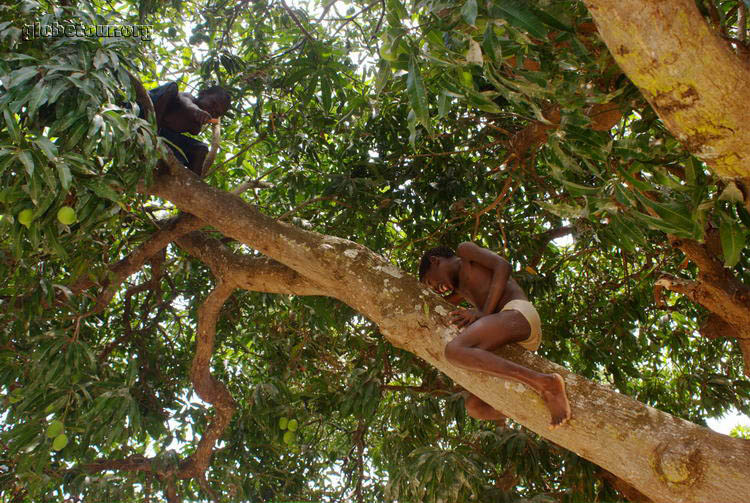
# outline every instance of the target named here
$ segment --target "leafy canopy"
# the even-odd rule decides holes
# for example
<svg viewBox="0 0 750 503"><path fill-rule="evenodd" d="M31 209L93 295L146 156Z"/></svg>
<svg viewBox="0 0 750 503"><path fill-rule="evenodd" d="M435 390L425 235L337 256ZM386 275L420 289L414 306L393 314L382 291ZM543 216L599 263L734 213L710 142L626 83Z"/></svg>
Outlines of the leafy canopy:
<svg viewBox="0 0 750 503"><path fill-rule="evenodd" d="M222 0L25 2L0 6L0 188L0 277L0 385L4 410L0 427L0 489L14 501L136 501L163 488L155 476L140 472L87 470L95 460L154 455L165 471L192 453L212 414L193 394L189 374L197 309L214 282L206 266L177 246L118 288L106 309L93 313L97 294L111 278L109 266L132 251L176 211L170 203L145 196L138 186L149 182L161 151L151 123L139 118L129 72L148 88L176 79L188 93L215 82L230 88L235 102L223 125L222 147L208 183L228 191L250 181L265 184L242 195L267 214L309 229L353 239L412 272L423 249L473 240L506 256L545 321L541 355L654 407L701 424L734 408L749 414L750 384L741 376L742 356L733 341L698 334L706 310L681 296L667 294L663 308L652 301L653 284L662 272L695 278L698 269L669 244L667 235L702 241L718 234L718 253L735 278L748 285L750 257L745 248L750 221L739 187L716 178L672 137L599 40L583 5L576 1L355 2L227 2ZM466 417L459 388L412 356L387 344L372 323L332 299L236 292L222 310L212 372L225 383L239 405L202 484L192 479L177 482L180 493L190 501L340 500L375 501L621 501L596 467L512 423L506 428ZM24 37L24 24L151 25L152 42L133 37ZM736 19L735 1L718 2L727 24ZM64 205L75 209L75 223L65 225L56 216ZM80 281L96 287L83 294L70 291ZM28 226L18 215L31 209Z"/></svg>

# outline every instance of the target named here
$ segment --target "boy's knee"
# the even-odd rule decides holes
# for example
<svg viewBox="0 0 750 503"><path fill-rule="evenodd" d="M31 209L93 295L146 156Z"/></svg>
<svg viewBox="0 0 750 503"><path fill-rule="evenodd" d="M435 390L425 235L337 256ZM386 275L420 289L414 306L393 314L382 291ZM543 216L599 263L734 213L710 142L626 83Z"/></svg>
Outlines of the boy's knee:
<svg viewBox="0 0 750 503"><path fill-rule="evenodd" d="M461 359L463 346L454 339L445 346L444 353L445 357L449 362L454 363Z"/></svg>
<svg viewBox="0 0 750 503"><path fill-rule="evenodd" d="M483 403L480 399L473 395L470 395L465 399L464 404L467 411L472 417L476 417L477 413L478 415L482 409Z"/></svg>

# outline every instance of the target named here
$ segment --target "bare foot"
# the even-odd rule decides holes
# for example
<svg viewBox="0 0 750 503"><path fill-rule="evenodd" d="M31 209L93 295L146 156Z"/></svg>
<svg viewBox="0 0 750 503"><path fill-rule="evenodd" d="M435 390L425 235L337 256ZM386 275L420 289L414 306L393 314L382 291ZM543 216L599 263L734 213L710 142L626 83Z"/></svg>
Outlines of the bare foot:
<svg viewBox="0 0 750 503"><path fill-rule="evenodd" d="M550 412L551 416L550 429L554 429L566 423L571 418L571 411L566 392L565 383L562 377L556 373L552 373L552 383L541 394Z"/></svg>

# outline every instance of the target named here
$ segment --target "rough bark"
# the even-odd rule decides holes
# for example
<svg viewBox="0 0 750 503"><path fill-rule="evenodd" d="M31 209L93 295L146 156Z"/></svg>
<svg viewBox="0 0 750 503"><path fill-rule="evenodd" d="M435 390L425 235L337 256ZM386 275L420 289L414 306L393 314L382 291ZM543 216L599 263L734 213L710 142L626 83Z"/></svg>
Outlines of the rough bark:
<svg viewBox="0 0 750 503"><path fill-rule="evenodd" d="M668 236L672 245L679 248L687 257L698 266L699 271L695 281L664 274L655 284L655 297L659 297L658 289L665 289L679 293L709 310L711 314L701 328L701 334L709 338L724 337L737 339L743 354L745 374L750 377L750 312L750 289L737 279L729 269L725 268L716 253L720 253L720 245L715 232L708 232L705 245L692 240L680 239L674 236Z"/></svg>
<svg viewBox="0 0 750 503"><path fill-rule="evenodd" d="M750 136L747 132L746 124L750 118L750 102L745 95L750 76L750 62L735 55L716 32L710 28L700 14L693 0L656 1L652 0L584 0L597 25L600 35L621 68L639 88L669 129L685 146L688 150L707 163L717 174L727 177L750 177Z"/></svg>
<svg viewBox="0 0 750 503"><path fill-rule="evenodd" d="M212 238L201 232L193 232L175 240L177 245L191 255L205 263L211 270L214 276L240 289L270 293L304 295L326 295L325 290L300 274L278 262L265 257L252 257L245 255L236 254L219 240Z"/></svg>
<svg viewBox="0 0 750 503"><path fill-rule="evenodd" d="M213 354L216 331L216 326L221 308L234 289L232 285L219 280L217 284L201 305L198 311L198 324L196 336L196 350L190 373L191 380L198 396L204 401L213 404L215 412L195 451L180 467L179 478L190 478L194 477L203 478L206 470L209 466L215 445L228 426L235 409L235 402L224 384L212 376L210 368Z"/></svg>
<svg viewBox="0 0 750 503"><path fill-rule="evenodd" d="M567 371L562 367L517 347L506 348L500 353L506 358L542 372L558 372L565 378L573 415L569 425L555 430L548 430L549 415L540 398L525 386L452 366L444 357L443 348L457 333L448 316L451 306L380 256L357 243L304 230L265 216L236 196L206 185L184 168L158 176L150 190L152 194L170 200L179 208L192 213L224 234L261 252L319 285L326 293L346 303L376 323L390 342L417 355L508 416L553 442L586 458L622 479L656 502L699 502L746 503L750 488L750 469L746 461L750 455L750 442L725 436L662 412Z"/></svg>

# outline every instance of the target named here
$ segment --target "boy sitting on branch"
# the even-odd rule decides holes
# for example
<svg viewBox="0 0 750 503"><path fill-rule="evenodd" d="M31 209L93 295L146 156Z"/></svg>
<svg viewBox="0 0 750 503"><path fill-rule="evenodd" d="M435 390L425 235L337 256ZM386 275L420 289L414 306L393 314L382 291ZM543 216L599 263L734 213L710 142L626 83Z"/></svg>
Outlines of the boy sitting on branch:
<svg viewBox="0 0 750 503"><path fill-rule="evenodd" d="M516 343L531 351L537 350L541 342L541 322L537 311L512 277L510 264L500 256L471 242L464 242L458 246L456 253L445 247L430 249L422 257L419 269L419 279L452 304L457 305L464 299L476 308L452 311L453 323L462 328L461 333L445 347L446 359L458 367L487 373L495 376L520 382L532 388L542 397L551 414L550 428L560 426L570 419L571 413L563 378L557 373L546 374L540 373L507 360L492 352L510 343ZM504 415L471 393L465 404L468 414L477 419L496 420L505 419Z"/></svg>

